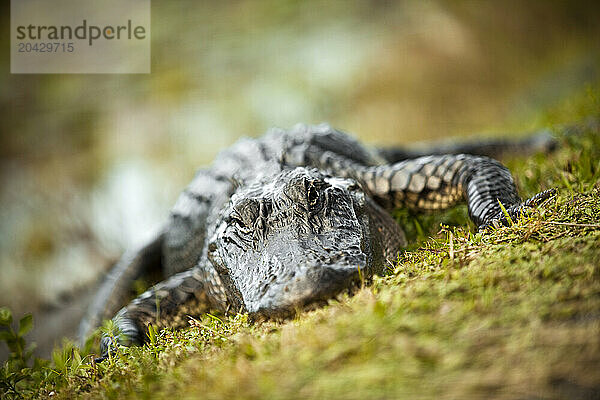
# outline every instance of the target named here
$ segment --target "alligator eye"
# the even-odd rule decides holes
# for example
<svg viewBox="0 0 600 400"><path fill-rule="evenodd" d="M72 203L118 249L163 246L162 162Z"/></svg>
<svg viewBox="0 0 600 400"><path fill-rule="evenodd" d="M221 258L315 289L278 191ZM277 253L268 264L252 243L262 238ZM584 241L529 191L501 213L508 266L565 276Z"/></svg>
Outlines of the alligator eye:
<svg viewBox="0 0 600 400"><path fill-rule="evenodd" d="M247 230L252 229L258 218L260 210L258 201L254 199L242 199L238 204L234 206L231 216L232 222L239 228L243 230Z"/></svg>
<svg viewBox="0 0 600 400"><path fill-rule="evenodd" d="M307 190L307 195L308 205L311 207L315 207L319 199L319 194L317 189L311 184L310 185Z"/></svg>

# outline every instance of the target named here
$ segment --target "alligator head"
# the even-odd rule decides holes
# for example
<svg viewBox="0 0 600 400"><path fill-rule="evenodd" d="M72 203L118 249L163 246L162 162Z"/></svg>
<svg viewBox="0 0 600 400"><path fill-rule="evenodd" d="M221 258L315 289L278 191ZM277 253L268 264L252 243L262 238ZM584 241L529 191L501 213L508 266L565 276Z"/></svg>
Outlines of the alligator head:
<svg viewBox="0 0 600 400"><path fill-rule="evenodd" d="M208 245L208 256L226 288L228 300L236 310L246 311L253 315L269 317L285 316L306 305L322 302L353 286L362 277L368 277L383 270L387 245L385 235L404 238L398 231L390 232L384 228L398 229L397 224L367 196L355 181L328 176L314 169L297 168L283 171L274 176L248 185L232 196ZM388 218L383 225L380 218Z"/></svg>

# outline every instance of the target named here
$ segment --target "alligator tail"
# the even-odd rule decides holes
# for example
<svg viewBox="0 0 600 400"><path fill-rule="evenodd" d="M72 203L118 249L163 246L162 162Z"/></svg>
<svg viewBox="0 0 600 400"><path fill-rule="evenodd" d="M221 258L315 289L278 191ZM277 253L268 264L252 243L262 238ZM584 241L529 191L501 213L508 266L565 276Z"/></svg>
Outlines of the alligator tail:
<svg viewBox="0 0 600 400"><path fill-rule="evenodd" d="M523 155L532 154L538 152L552 152L558 145L558 140L548 128L535 132L523 138L493 138L459 141L451 141L438 143L418 145L415 147L407 147L385 148L377 149L377 153L388 163L395 163L406 160L413 159L429 155L462 154L468 154L488 157L493 158L502 158L507 155Z"/></svg>

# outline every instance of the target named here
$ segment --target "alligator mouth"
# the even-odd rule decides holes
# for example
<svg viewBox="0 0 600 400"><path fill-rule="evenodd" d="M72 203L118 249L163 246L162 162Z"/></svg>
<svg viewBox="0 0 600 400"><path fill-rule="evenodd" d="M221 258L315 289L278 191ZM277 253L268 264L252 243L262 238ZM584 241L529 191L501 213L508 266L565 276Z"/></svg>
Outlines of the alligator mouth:
<svg viewBox="0 0 600 400"><path fill-rule="evenodd" d="M320 306L341 293L350 292L359 287L366 274L364 261L360 263L346 263L322 264L298 267L295 273L287 279L275 279L270 282L266 282L255 292L258 296L246 296L245 305L250 316L256 319L266 318L270 319L277 318L286 318L294 315L299 311Z"/></svg>

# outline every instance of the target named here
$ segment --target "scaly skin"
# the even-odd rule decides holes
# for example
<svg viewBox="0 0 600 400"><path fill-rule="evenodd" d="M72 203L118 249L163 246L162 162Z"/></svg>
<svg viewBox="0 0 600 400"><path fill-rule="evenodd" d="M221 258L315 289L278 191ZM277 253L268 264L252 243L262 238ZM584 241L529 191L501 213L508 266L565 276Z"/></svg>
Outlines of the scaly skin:
<svg viewBox="0 0 600 400"><path fill-rule="evenodd" d="M161 269L167 279L151 288L117 313L113 320L122 333L118 340L124 344L143 344L148 325L176 327L184 325L187 316L198 316L210 310L241 311L260 318L285 317L304 307L320 304L342 292L353 288L359 280L383 272L406 243L404 233L388 213L395 208L407 206L419 211L437 211L466 200L471 218L480 228L505 221L500 202L513 218L526 207L535 206L554 193L547 191L526 202L521 202L509 171L497 161L487 157L462 154L431 155L385 164L398 151L378 152L369 150L350 137L325 125L311 127L300 125L289 131L273 130L260 139L244 139L220 154L211 168L200 171L178 199L165 226L156 238L136 252L127 253L102 285L86 319L82 323L82 338L103 319L116 312L131 280L150 271ZM105 334L100 345L104 356L116 344ZM486 151L499 150L488 146Z"/></svg>

